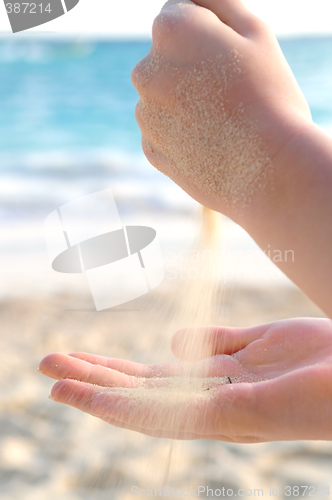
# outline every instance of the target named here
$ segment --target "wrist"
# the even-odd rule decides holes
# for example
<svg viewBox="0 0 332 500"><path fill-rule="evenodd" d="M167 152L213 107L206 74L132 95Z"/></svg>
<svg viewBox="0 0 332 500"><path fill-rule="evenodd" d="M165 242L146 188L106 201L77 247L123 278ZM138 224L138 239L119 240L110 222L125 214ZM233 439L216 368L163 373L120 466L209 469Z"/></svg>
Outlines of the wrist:
<svg viewBox="0 0 332 500"><path fill-rule="evenodd" d="M257 187L254 195L244 210L239 209L235 216L234 220L250 233L258 226L269 224L276 218L282 217L287 212L293 210L297 203L297 194L301 195L301 203L303 192L310 186L312 174L315 170L314 166L308 159L308 152L315 143L318 137L322 132L310 119L277 110L272 125L267 126L264 139L269 158L261 180L257 179Z"/></svg>
<svg viewBox="0 0 332 500"><path fill-rule="evenodd" d="M277 151L271 160L271 166L268 173L265 189L260 192L243 217L243 227L251 232L257 224L264 226L280 221L284 228L288 227L286 216L290 217L289 223L293 220L302 221L305 214L310 215L314 209L322 208L322 199L330 200L332 183L332 139L325 134L323 130L312 122L306 121L297 124L297 130L293 127L293 133L290 133L289 138L282 148Z"/></svg>
<svg viewBox="0 0 332 500"><path fill-rule="evenodd" d="M274 157L272 171L267 188L261 196L255 206L250 207L251 211L242 224L243 226L263 250L269 249L283 254L287 251L291 251L294 258L290 261L282 260L275 262L280 269L314 301L327 315L332 316L332 261L330 251L332 244L332 229L331 225L332 213L332 140L316 124L305 122Z"/></svg>

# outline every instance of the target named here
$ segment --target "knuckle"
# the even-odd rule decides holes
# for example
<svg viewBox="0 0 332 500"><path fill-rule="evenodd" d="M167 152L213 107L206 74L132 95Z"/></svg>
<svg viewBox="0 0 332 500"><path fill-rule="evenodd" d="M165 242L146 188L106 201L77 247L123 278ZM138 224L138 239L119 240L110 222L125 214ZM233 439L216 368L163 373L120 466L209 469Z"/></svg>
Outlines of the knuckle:
<svg viewBox="0 0 332 500"><path fill-rule="evenodd" d="M154 165L155 159L154 154L155 152L153 147L143 136L142 139L142 149L144 154L148 160L152 165Z"/></svg>
<svg viewBox="0 0 332 500"><path fill-rule="evenodd" d="M135 108L135 119L138 125L141 130L145 127L144 124L143 119L140 112L140 103L138 103Z"/></svg>
<svg viewBox="0 0 332 500"><path fill-rule="evenodd" d="M139 109L140 105L139 107L139 103L137 103L135 107L135 117L136 121L142 120L141 119Z"/></svg>
<svg viewBox="0 0 332 500"><path fill-rule="evenodd" d="M175 8L178 6L174 6L174 8L169 8L162 11L155 19L153 23L152 30L152 39L154 44L165 46L170 42L175 43L176 44L179 36L182 36L187 29L188 24L187 20L188 18L184 9Z"/></svg>
<svg viewBox="0 0 332 500"><path fill-rule="evenodd" d="M253 35L258 37L265 36L265 37L270 34L271 34L271 28L263 21L258 17L252 14L251 14L247 21L247 24L249 32Z"/></svg>
<svg viewBox="0 0 332 500"><path fill-rule="evenodd" d="M131 81L134 87L138 90L140 72L141 70L139 62L133 69L131 72Z"/></svg>
<svg viewBox="0 0 332 500"><path fill-rule="evenodd" d="M138 73L139 71L137 67L139 65L136 65L131 72L131 81L134 87L137 88L137 81Z"/></svg>
<svg viewBox="0 0 332 500"><path fill-rule="evenodd" d="M148 55L144 57L141 61L138 62L131 72L131 81L133 85L138 92L140 92L146 83L149 75L148 67L149 67L150 56L148 53Z"/></svg>

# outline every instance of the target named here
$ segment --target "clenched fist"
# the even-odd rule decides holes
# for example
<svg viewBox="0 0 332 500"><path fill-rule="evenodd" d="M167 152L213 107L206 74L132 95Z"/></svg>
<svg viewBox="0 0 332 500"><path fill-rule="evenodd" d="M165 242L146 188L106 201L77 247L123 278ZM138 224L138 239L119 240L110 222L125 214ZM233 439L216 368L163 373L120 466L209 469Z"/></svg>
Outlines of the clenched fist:
<svg viewBox="0 0 332 500"><path fill-rule="evenodd" d="M202 0L197 2L169 0L165 5L153 24L152 50L132 71L132 81L140 96L136 111L136 118L141 130L143 150L149 161L157 168L170 177L199 202L234 218L252 203L258 203L262 192L274 189L274 160L280 150L311 116L309 108L271 30L260 20L249 12L239 0Z"/></svg>

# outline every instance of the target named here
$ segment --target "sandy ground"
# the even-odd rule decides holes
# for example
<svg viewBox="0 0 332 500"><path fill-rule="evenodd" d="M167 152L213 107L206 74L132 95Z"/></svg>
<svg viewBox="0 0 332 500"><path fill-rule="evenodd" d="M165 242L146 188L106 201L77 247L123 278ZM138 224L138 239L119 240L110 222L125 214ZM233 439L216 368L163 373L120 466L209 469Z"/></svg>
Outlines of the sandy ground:
<svg viewBox="0 0 332 500"><path fill-rule="evenodd" d="M274 496L285 497L285 486L314 485L315 498L319 496L318 487L325 488L331 483L332 442L318 442L270 443L255 445L242 445L208 441L178 442L151 438L132 432L115 428L89 415L81 413L76 409L62 406L47 399L53 382L36 371L39 361L50 352L59 351L63 352L84 351L148 362L162 361L173 359L169 347L169 334L164 326L166 315L172 316L172 306L168 307L167 314L163 307L169 291L157 291L149 295L148 309L143 298L125 307L131 311L121 309L96 313L88 296L59 295L52 298L11 299L0 303L1 346L0 351L1 374L0 433L0 498L4 500L126 500L132 498L131 487L136 485L146 490L168 485L176 489L202 486L237 490L263 488L265 498L271 496L270 488L275 489ZM304 316L321 316L322 312L297 290L289 286L284 288L241 288L225 290L220 308L223 323L230 325L252 325L287 317ZM199 498L211 498L212 494L202 493ZM328 499L322 488L320 496Z"/></svg>

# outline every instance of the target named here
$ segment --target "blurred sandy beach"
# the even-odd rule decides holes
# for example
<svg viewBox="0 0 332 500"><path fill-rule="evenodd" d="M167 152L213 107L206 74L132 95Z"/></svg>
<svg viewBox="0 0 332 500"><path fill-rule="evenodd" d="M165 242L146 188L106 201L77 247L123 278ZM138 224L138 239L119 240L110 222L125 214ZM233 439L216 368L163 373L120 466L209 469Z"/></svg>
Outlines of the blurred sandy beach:
<svg viewBox="0 0 332 500"><path fill-rule="evenodd" d="M169 345L174 326L174 301L183 263L196 237L200 208L179 188L149 165L141 153L140 135L134 119L134 107L138 97L130 82L130 71L137 61L147 53L150 42L32 41L10 41L0 40L0 101L2 112L0 119L0 367L0 499L7 500L126 500L133 498L131 487L160 488L165 485L177 488L204 486L237 490L263 489L264 497L296 498L296 489L288 496L284 487L312 486L315 498L328 498L326 488L331 480L332 444L328 442L269 443L256 445L244 445L204 441L171 443L112 427L93 417L47 399L53 382L36 371L40 360L49 353L82 351L152 363L174 360ZM49 213L68 201L106 188L112 188L123 224L141 224L156 228L163 254L166 276L163 283L151 293L121 307L96 313L84 275L64 275L53 272L48 259L42 225ZM221 222L219 292L212 307L218 325L248 326L290 317L323 317L322 312L284 277L243 230L224 217ZM283 40L282 47L309 101L315 121L329 132L332 128L332 109L330 101L332 38ZM207 493L201 493L199 498L208 499Z"/></svg>
<svg viewBox="0 0 332 500"><path fill-rule="evenodd" d="M142 488L160 488L165 485L183 488L205 485L211 488L246 489L262 488L266 498L270 488L280 488L280 495L286 485L311 485L317 487L329 486L332 444L327 442L272 443L244 445L205 441L189 442L174 442L167 476L167 470L171 441L164 439L154 439L133 432L115 428L73 408L64 407L46 398L53 382L36 371L39 361L50 352L66 352L83 351L147 362L165 361L174 359L170 351L164 306L173 290L169 287L126 305L129 311L117 308L98 313L93 310L90 296L57 295L46 298L4 299L0 306L1 344L0 461L1 467L0 498L5 499L43 500L47 498L54 500L103 499L125 500L133 497L130 488L136 485ZM245 287L223 291L222 324L247 326L283 318L301 316L320 316L321 312L299 291L291 287Z"/></svg>

